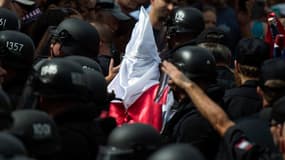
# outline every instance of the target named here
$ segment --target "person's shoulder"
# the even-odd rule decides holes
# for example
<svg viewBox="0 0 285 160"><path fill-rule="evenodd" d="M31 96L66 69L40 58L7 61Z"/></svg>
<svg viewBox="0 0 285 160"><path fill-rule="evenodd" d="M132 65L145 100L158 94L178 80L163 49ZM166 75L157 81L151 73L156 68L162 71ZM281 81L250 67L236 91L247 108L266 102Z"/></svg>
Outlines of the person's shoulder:
<svg viewBox="0 0 285 160"><path fill-rule="evenodd" d="M242 89L238 87L234 87L236 88L232 88L225 91L225 93L224 97L230 97L239 95L239 94Z"/></svg>
<svg viewBox="0 0 285 160"><path fill-rule="evenodd" d="M225 97L241 97L256 98L257 96L256 88L245 86L239 86L241 87L237 87L227 90L226 90L224 98Z"/></svg>

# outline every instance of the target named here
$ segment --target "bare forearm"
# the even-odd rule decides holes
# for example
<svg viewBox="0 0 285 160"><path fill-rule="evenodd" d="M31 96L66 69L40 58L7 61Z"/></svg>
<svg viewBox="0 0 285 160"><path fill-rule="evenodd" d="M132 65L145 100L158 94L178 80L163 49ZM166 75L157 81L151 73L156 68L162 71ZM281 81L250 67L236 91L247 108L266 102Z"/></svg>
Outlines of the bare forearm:
<svg viewBox="0 0 285 160"><path fill-rule="evenodd" d="M162 69L165 73L169 75L172 83L174 82L176 85L185 90L185 92L189 95L193 102L204 118L206 118L217 131L223 136L228 129L235 124L231 121L223 110L213 101L209 98L199 86L192 81L190 80L180 71L172 64L166 61L164 61L162 65Z"/></svg>
<svg viewBox="0 0 285 160"><path fill-rule="evenodd" d="M191 81L187 81L189 82L185 83L184 88L187 93L191 98L191 99L197 108L204 118L206 118L211 124L219 133L222 137L228 129L229 128L235 124L231 121L226 114L221 108L221 107L208 97L201 88Z"/></svg>

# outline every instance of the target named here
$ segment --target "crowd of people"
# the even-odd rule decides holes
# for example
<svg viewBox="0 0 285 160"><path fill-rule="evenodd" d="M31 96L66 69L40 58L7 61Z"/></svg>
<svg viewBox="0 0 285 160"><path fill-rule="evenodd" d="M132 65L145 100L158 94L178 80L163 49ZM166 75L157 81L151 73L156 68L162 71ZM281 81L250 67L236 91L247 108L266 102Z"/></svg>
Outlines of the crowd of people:
<svg viewBox="0 0 285 160"><path fill-rule="evenodd" d="M0 160L159 160L281 160L285 158L285 1L278 0L99 0L0 0L0 150Z"/></svg>

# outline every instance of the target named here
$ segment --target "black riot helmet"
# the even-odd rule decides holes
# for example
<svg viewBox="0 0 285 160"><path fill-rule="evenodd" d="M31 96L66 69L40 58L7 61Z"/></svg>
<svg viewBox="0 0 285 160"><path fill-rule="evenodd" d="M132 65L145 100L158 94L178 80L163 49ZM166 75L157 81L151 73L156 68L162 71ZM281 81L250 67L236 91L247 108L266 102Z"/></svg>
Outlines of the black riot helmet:
<svg viewBox="0 0 285 160"><path fill-rule="evenodd" d="M184 7L178 7L174 9L171 15L169 24L168 25L168 33L171 35L169 36L173 35L180 34L178 33L184 34L188 33L192 35L192 38L194 38L198 36L204 29L205 25L204 22L203 15L200 10L197 9L192 7L186 6L182 6Z"/></svg>
<svg viewBox="0 0 285 160"><path fill-rule="evenodd" d="M88 90L88 94L89 94L91 99L95 104L99 104L99 105L108 103L107 100L108 93L107 90L107 83L103 74L95 70L86 70L86 69L84 70L86 79L86 83Z"/></svg>
<svg viewBox="0 0 285 160"><path fill-rule="evenodd" d="M19 156L15 156L12 158L5 158L7 159L4 158L3 160L35 160L35 159L25 156L21 156L23 155ZM1 157L0 160L2 160L1 158L3 157Z"/></svg>
<svg viewBox="0 0 285 160"><path fill-rule="evenodd" d="M13 108L9 97L1 88L0 91L0 130L5 130L11 127L13 122L12 115L11 117L11 112Z"/></svg>
<svg viewBox="0 0 285 160"><path fill-rule="evenodd" d="M86 82L86 77L83 70L81 66L76 63L67 60L63 58L55 58L51 59L44 59L36 64L34 68L35 70L33 74L32 81L32 87L34 90L35 94L41 95L47 97L55 99L69 99L76 100L85 101L89 100L88 94L88 90Z"/></svg>
<svg viewBox="0 0 285 160"><path fill-rule="evenodd" d="M188 78L193 80L198 79L205 79L214 80L216 77L216 67L215 60L213 56L207 49L195 46L186 45L178 48L173 51L171 56L170 61L178 67Z"/></svg>
<svg viewBox="0 0 285 160"><path fill-rule="evenodd" d="M26 155L27 152L25 147L21 141L15 137L10 134L2 132L0 132L0 155L4 156L5 157L12 157L18 155Z"/></svg>
<svg viewBox="0 0 285 160"><path fill-rule="evenodd" d="M36 158L47 156L51 156L56 153L60 150L60 140L55 123L48 114L42 111L29 109L23 110L17 110L12 113L12 118L13 116L14 121L13 125L9 131L12 134L21 140L24 144L30 155L32 155Z"/></svg>
<svg viewBox="0 0 285 160"><path fill-rule="evenodd" d="M13 108L9 97L6 93L7 92L4 92L1 88L0 90L0 112L3 111L12 111Z"/></svg>
<svg viewBox="0 0 285 160"><path fill-rule="evenodd" d="M15 30L19 31L20 29L20 19L18 19L17 15L12 11L8 9L1 7L0 10L0 31L5 30Z"/></svg>
<svg viewBox="0 0 285 160"><path fill-rule="evenodd" d="M108 139L107 147L101 147L97 160L114 160L112 159L121 160L144 160L160 146L162 142L160 135L153 127L145 124L133 123L135 124L126 124L116 128L112 131Z"/></svg>
<svg viewBox="0 0 285 160"><path fill-rule="evenodd" d="M104 76L99 72L94 69L86 68L86 69L77 63L72 61L67 58L53 58L51 59L43 59L36 63L33 67L33 71L32 75L28 79L25 88L22 95L22 102L19 108L36 108L38 104L36 100L38 100L37 96L43 96L52 99L61 101L62 100L88 102L92 102L99 105L107 103L107 83Z"/></svg>
<svg viewBox="0 0 285 160"><path fill-rule="evenodd" d="M200 152L190 144L173 144L168 146L167 146L159 150L149 157L148 160L204 160L204 158Z"/></svg>
<svg viewBox="0 0 285 160"><path fill-rule="evenodd" d="M86 84L88 88L89 93L93 102L97 104L105 104L107 99L107 83L104 76L103 76L101 67L100 66L96 61L90 58L82 56L73 55L71 56L66 56L65 59L76 63L80 65L85 73L86 80Z"/></svg>
<svg viewBox="0 0 285 160"><path fill-rule="evenodd" d="M95 60L88 57L75 55L71 55L73 56L66 56L65 58L68 60L70 60L81 65L84 70L94 70L99 72L102 73L102 70L100 66Z"/></svg>
<svg viewBox="0 0 285 160"><path fill-rule="evenodd" d="M34 57L35 47L33 42L31 38L27 35L23 33L16 31L10 31L6 30L8 31L0 31L0 58L2 62L2 65L5 69L5 67L12 68L18 70L23 70L30 69L32 66L33 61Z"/></svg>
<svg viewBox="0 0 285 160"><path fill-rule="evenodd" d="M81 55L89 57L94 59L97 56L99 47L99 42L100 40L99 35L96 29L92 25L85 21L79 19L73 18L68 18L61 22L56 29L52 34L52 39L61 43L62 47L61 48L65 55Z"/></svg>

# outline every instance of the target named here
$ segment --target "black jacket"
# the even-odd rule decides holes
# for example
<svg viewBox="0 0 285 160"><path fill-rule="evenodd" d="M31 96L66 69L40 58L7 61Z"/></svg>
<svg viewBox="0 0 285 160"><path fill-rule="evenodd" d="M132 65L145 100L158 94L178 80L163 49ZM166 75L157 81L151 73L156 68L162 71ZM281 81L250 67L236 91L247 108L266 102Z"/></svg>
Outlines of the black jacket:
<svg viewBox="0 0 285 160"><path fill-rule="evenodd" d="M58 159L75 160L81 159L88 160L92 160L96 159L98 151L100 145L106 144L107 136L104 132L103 128L100 125L95 119L99 114L94 111L95 106L89 105L87 106L83 105L81 106L74 106L65 112L61 114L54 117L54 119L57 125L59 133L61 137L62 143L62 151L58 154Z"/></svg>
<svg viewBox="0 0 285 160"><path fill-rule="evenodd" d="M234 120L237 119L251 115L260 111L262 107L262 101L261 97L257 94L256 89L258 85L258 82L254 80L249 80L239 87L231 89L226 91L224 98L225 108L226 106L226 111L230 118Z"/></svg>
<svg viewBox="0 0 285 160"><path fill-rule="evenodd" d="M234 126L227 130L225 134L224 138L226 145L227 148L233 160L282 160L282 157L280 153L274 149L273 149L269 147L257 144L248 139L248 137L238 126Z"/></svg>
<svg viewBox="0 0 285 160"><path fill-rule="evenodd" d="M223 86L226 89L230 89L234 87L235 87L235 79L234 75L230 70L230 69L224 66L216 66L217 77L217 81L219 85Z"/></svg>
<svg viewBox="0 0 285 160"><path fill-rule="evenodd" d="M208 159L212 159L215 155L217 151L220 138L216 132L211 126L207 120L202 117L190 99L184 99L184 100L172 108L177 111L174 116L167 122L165 127L163 131L162 130L162 135L166 143L174 143L178 142L191 144L199 149L202 153ZM224 92L223 88L216 85L214 85L207 90L207 94L216 102L222 105L222 99Z"/></svg>

